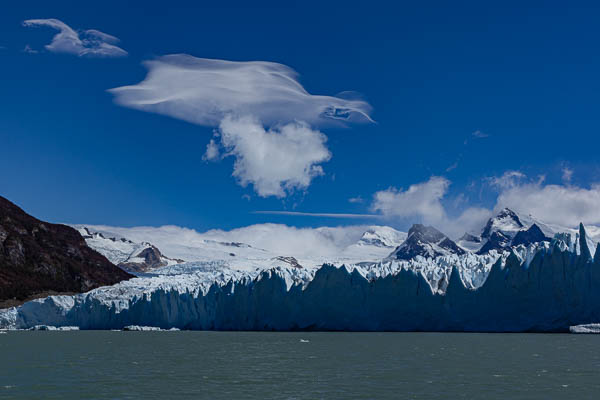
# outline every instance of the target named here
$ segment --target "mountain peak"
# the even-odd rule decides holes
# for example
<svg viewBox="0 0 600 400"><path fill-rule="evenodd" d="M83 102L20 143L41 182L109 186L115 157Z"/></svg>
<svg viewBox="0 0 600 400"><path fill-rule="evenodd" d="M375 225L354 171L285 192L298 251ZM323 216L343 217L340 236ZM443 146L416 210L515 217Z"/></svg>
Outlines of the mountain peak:
<svg viewBox="0 0 600 400"><path fill-rule="evenodd" d="M482 238L490 238L493 232L498 231L504 235L512 238L517 232L524 228L524 226L519 217L515 212L508 208L502 208L497 215L489 219L481 235Z"/></svg>
<svg viewBox="0 0 600 400"><path fill-rule="evenodd" d="M409 260L419 255L428 258L434 258L443 255L457 254L462 255L466 252L444 234L432 226L426 226L422 224L415 224L409 229L407 239L388 256L388 259L403 260Z"/></svg>

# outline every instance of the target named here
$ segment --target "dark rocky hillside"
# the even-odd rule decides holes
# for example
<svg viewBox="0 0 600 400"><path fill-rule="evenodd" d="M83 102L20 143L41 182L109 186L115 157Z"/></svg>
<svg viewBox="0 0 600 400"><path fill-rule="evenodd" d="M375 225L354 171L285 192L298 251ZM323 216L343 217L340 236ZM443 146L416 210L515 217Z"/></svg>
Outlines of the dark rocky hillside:
<svg viewBox="0 0 600 400"><path fill-rule="evenodd" d="M26 300L51 294L84 292L100 286L109 285L131 278L132 276L111 263L104 256L87 246L82 236L74 229L64 225L47 223L34 218L0 195L0 308L20 303Z"/></svg>

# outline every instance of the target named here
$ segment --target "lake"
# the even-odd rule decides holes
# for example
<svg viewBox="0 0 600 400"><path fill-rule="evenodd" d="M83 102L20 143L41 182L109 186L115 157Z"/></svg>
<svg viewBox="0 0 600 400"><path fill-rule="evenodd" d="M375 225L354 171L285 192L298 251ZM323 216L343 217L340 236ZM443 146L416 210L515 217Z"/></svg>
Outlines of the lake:
<svg viewBox="0 0 600 400"><path fill-rule="evenodd" d="M275 333L253 332L115 332L111 331L33 332L15 331L0 335L0 398L30 399L35 398L57 399L76 398L104 399L175 398L238 399L503 399L593 399L600 394L600 335L544 334L404 333Z"/></svg>

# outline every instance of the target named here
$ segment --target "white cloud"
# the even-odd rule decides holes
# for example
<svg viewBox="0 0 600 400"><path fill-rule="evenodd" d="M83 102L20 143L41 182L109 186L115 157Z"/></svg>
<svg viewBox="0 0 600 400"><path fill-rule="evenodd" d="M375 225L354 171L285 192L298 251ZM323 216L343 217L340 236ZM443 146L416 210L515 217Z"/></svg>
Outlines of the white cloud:
<svg viewBox="0 0 600 400"><path fill-rule="evenodd" d="M285 211L253 211L254 214L280 215L293 216L300 216L319 217L332 218L355 219L369 219L380 218L383 216L376 214L366 214L344 213L329 213L307 212Z"/></svg>
<svg viewBox="0 0 600 400"><path fill-rule="evenodd" d="M205 241L236 242L248 244L257 249L265 249L275 254L298 257L329 256L339 255L344 248L358 241L368 226L358 225L343 227L298 228L279 224L267 223L248 226L227 231L215 229L200 233L192 229L175 226L149 227L136 227L128 228L85 225L93 229L109 233L107 237L116 236L125 237L136 242L148 241L158 247L162 253L170 257L182 258L191 261L214 257L214 255L208 253L212 247Z"/></svg>
<svg viewBox="0 0 600 400"><path fill-rule="evenodd" d="M149 71L145 79L138 84L111 89L118 104L144 111L157 113L205 126L218 126L226 115L255 117L263 124L270 125L300 121L312 124L320 124L329 121L341 121L370 120L369 116L370 106L362 100L349 100L337 97L312 95L307 92L297 80L297 73L285 65L264 61L238 62L199 58L183 54L164 56L144 63Z"/></svg>
<svg viewBox="0 0 600 400"><path fill-rule="evenodd" d="M356 196L358 197L349 198L348 201L349 202L355 204L360 204L364 203L364 199L360 196Z"/></svg>
<svg viewBox="0 0 600 400"><path fill-rule="evenodd" d="M53 38L51 43L45 46L47 50L52 52L73 54L82 57L86 56L91 57L122 57L128 54L125 50L115 45L120 39L97 30L91 29L78 32L63 22L57 19L31 19L23 22L23 25L27 27L44 26L50 27L59 31Z"/></svg>
<svg viewBox="0 0 600 400"><path fill-rule="evenodd" d="M487 179L489 183L499 189L508 189L512 187L516 186L526 178L525 174L520 171L510 170L505 172L499 177L492 177Z"/></svg>
<svg viewBox="0 0 600 400"><path fill-rule="evenodd" d="M457 238L467 231L472 231L480 229L491 214L491 210L479 207L467 207L457 216L450 216L442 201L447 197L448 188L451 182L443 177L433 176L428 181L412 185L406 190L392 188L382 191L376 192L373 197L372 210L379 213L385 218L392 219L397 218L412 223L417 221L433 225L452 238ZM460 204L466 201L463 196L458 196L454 203Z"/></svg>
<svg viewBox="0 0 600 400"><path fill-rule="evenodd" d="M508 207L518 212L530 214L545 222L570 227L576 226L580 222L587 224L600 224L600 184L595 184L588 188L566 185L544 184L540 181L536 182L519 184L504 190L498 196L496 208Z"/></svg>
<svg viewBox="0 0 600 400"><path fill-rule="evenodd" d="M369 116L370 106L361 100L338 97L312 95L306 91L298 81L296 72L285 65L263 61L241 62L198 58L181 54L161 57L143 64L149 69L146 78L138 84L111 89L117 104L136 109L165 115L200 125L219 128L220 141L211 140L202 159L215 161L221 156L235 156L233 175L243 187L252 184L257 194L263 197L270 196L283 197L296 190L306 189L314 178L323 174L322 164L332 157L325 144L327 140L325 135L311 126L329 123L339 123L359 121L371 121Z"/></svg>
<svg viewBox="0 0 600 400"><path fill-rule="evenodd" d="M446 168L446 172L449 172L457 168L458 166L458 161L455 161L455 162Z"/></svg>
<svg viewBox="0 0 600 400"><path fill-rule="evenodd" d="M279 254L292 255L298 257L313 255L338 255L341 250L349 245L357 242L365 231L367 227L358 225L343 227L298 228L277 224L258 224L229 231L213 230L204 233L203 235L214 240L242 242L250 244L255 247L267 249Z"/></svg>
<svg viewBox="0 0 600 400"><path fill-rule="evenodd" d="M445 205L452 202L447 201L447 189L451 182L442 177L431 177L428 181L412 185L405 191L393 188L375 193L371 207L373 211L379 212L383 217L403 219L413 223L415 218L434 225L451 237L456 237L465 231L477 231L494 212L507 207L521 214L533 216L543 222L569 228L576 227L579 222L591 225L600 224L600 184L594 184L587 188L572 185L546 184L543 176L533 179L528 178L524 173L517 171L508 171L499 177L487 178L483 181L498 194L493 208L468 206L468 203L461 201L465 205L461 214L454 217L450 216Z"/></svg>
<svg viewBox="0 0 600 400"><path fill-rule="evenodd" d="M482 130L477 130L473 132L472 131L472 136L476 138L486 138L490 136L490 135L486 133L481 131Z"/></svg>
<svg viewBox="0 0 600 400"><path fill-rule="evenodd" d="M32 54L36 54L39 52L31 47L29 44L26 44L22 51L26 53Z"/></svg>
<svg viewBox="0 0 600 400"><path fill-rule="evenodd" d="M562 178L563 182L568 183L570 183L572 179L574 171L570 168L565 166L562 170Z"/></svg>
<svg viewBox="0 0 600 400"><path fill-rule="evenodd" d="M215 161L219 159L220 157L220 152L218 144L216 143L214 139L211 139L207 145L206 150L203 156L203 160L208 161Z"/></svg>
<svg viewBox="0 0 600 400"><path fill-rule="evenodd" d="M373 211L378 212L387 217L399 217L403 218L412 217L418 217L422 218L426 221L441 221L445 216L445 211L441 201L446 194L450 181L442 177L433 176L426 182L411 185L407 190L397 189L393 187L375 193L371 207Z"/></svg>
<svg viewBox="0 0 600 400"><path fill-rule="evenodd" d="M288 193L296 189L306 189L314 177L323 175L323 169L319 164L327 161L331 158L331 154L325 145L327 137L319 131L313 130L304 123L296 122L267 130L253 118L249 117L236 118L232 117L225 117L220 126L221 143L229 155L235 156L234 170L232 175L237 178L243 187L252 184L258 195L264 197L270 196L283 197Z"/></svg>

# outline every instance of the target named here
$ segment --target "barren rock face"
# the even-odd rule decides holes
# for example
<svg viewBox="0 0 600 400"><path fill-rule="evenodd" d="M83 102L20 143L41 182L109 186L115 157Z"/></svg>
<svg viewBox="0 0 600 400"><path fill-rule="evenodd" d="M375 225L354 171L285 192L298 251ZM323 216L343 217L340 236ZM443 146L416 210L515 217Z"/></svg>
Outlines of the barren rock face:
<svg viewBox="0 0 600 400"><path fill-rule="evenodd" d="M111 263L103 256L88 247L79 233L74 229L64 225L45 223L29 215L5 198L0 197L0 309L3 301L24 300L46 292L83 292L99 286L110 285L132 277Z"/></svg>

